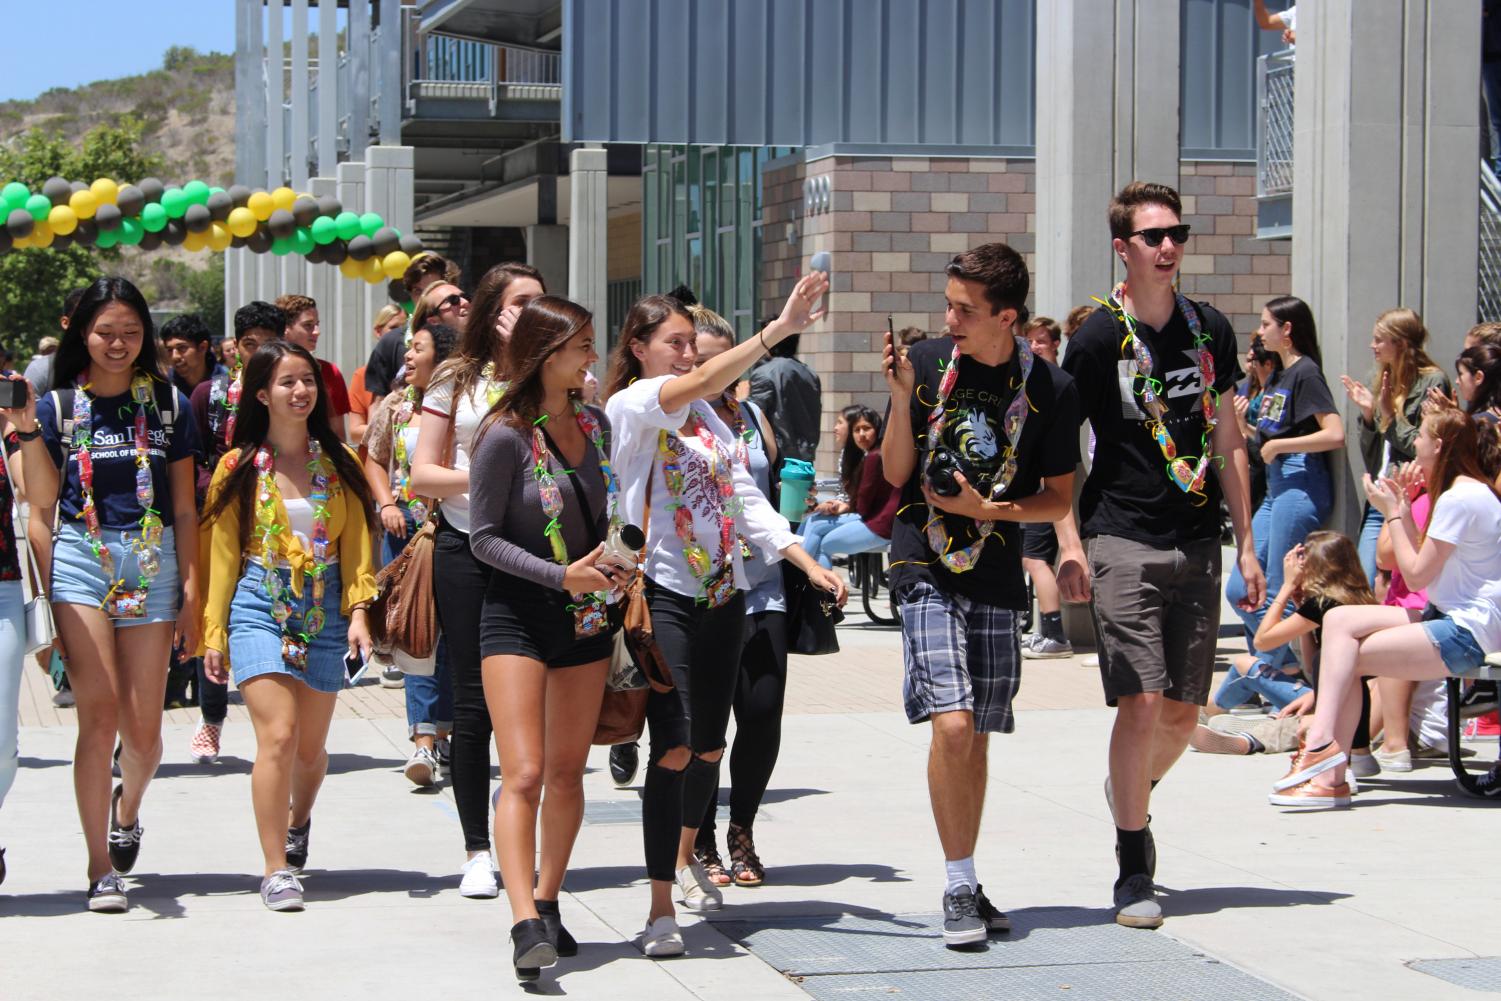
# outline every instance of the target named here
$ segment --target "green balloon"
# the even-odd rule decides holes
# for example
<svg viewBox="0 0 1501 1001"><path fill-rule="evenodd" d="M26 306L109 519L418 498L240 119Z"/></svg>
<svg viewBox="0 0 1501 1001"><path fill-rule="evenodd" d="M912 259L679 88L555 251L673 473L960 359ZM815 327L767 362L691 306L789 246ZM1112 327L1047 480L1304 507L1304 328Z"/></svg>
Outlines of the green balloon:
<svg viewBox="0 0 1501 1001"><path fill-rule="evenodd" d="M347 241L361 235L361 223L360 216L350 211L346 211L339 214L335 219L337 238Z"/></svg>
<svg viewBox="0 0 1501 1001"><path fill-rule="evenodd" d="M51 200L45 195L39 193L29 195L23 206L36 222L41 222L47 219L52 207Z"/></svg>
<svg viewBox="0 0 1501 1001"><path fill-rule="evenodd" d="M368 212L360 217L360 232L367 237L373 238L376 232L384 227L384 222L378 213Z"/></svg>
<svg viewBox="0 0 1501 1001"><path fill-rule="evenodd" d="M31 193L25 184L13 181L5 185L0 191L0 199L3 199L7 214L11 211L24 208Z"/></svg>
<svg viewBox="0 0 1501 1001"><path fill-rule="evenodd" d="M95 246L101 249L107 249L115 247L120 241L123 227L123 220L122 222L122 228L111 230L100 230L95 241Z"/></svg>
<svg viewBox="0 0 1501 1001"><path fill-rule="evenodd" d="M326 245L338 238L338 229L335 219L325 216L320 216L313 221L310 228L311 235L315 243L319 245Z"/></svg>
<svg viewBox="0 0 1501 1001"><path fill-rule="evenodd" d="M155 203L148 203L142 209L140 220L142 226L146 232L156 233L164 229L169 219L168 211L161 204Z"/></svg>
<svg viewBox="0 0 1501 1001"><path fill-rule="evenodd" d="M168 217L172 219L177 219L182 217L190 203L182 188L172 187L165 190L160 200L160 204L166 212Z"/></svg>
<svg viewBox="0 0 1501 1001"><path fill-rule="evenodd" d="M118 232L119 242L124 245L134 246L141 242L145 232L142 224L138 219L128 217L121 220Z"/></svg>
<svg viewBox="0 0 1501 1001"><path fill-rule="evenodd" d="M190 204L205 204L211 192L209 187L205 182L198 180L193 180L184 185L182 189Z"/></svg>
<svg viewBox="0 0 1501 1001"><path fill-rule="evenodd" d="M300 255L307 255L317 245L309 229L304 226L296 230L292 238L294 252Z"/></svg>
<svg viewBox="0 0 1501 1001"><path fill-rule="evenodd" d="M276 238L272 243L270 252L277 256L286 256L293 248L293 241L291 237Z"/></svg>
<svg viewBox="0 0 1501 1001"><path fill-rule="evenodd" d="M225 188L214 186L209 188L209 195L211 196L215 194L228 194Z"/></svg>

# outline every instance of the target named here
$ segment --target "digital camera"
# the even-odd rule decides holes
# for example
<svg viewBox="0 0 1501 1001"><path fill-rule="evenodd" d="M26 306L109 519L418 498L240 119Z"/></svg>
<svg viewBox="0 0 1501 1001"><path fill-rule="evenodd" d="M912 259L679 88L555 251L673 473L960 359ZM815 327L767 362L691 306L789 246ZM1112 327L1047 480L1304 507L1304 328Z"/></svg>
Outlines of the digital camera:
<svg viewBox="0 0 1501 1001"><path fill-rule="evenodd" d="M969 479L969 470L958 454L944 447L938 447L931 452L925 469L925 475L930 489L936 494L947 497L958 496L962 489L955 478L955 473L962 473Z"/></svg>

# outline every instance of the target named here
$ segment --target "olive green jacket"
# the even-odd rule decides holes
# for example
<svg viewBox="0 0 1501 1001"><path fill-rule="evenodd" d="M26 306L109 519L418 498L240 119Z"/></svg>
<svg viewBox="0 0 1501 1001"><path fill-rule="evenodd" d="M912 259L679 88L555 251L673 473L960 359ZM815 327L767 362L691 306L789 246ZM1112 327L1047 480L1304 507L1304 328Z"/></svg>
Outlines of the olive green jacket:
<svg viewBox="0 0 1501 1001"><path fill-rule="evenodd" d="M1447 394L1451 392L1450 381L1442 371L1436 370L1418 376L1406 397L1402 409L1394 418L1384 431L1380 431L1357 412L1360 448L1366 472L1373 476L1379 475L1385 443L1390 442L1390 462L1410 462L1415 456L1415 441L1421 419L1421 408L1430 388L1438 386Z"/></svg>

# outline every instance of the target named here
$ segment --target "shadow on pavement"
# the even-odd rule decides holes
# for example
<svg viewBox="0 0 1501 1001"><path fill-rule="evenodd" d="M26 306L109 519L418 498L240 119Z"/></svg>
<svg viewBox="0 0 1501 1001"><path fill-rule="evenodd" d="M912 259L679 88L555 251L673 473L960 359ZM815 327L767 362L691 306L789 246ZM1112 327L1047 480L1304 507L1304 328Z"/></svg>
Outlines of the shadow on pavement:
<svg viewBox="0 0 1501 1001"><path fill-rule="evenodd" d="M891 866L873 864L812 864L768 867L768 885L806 887L829 886L853 879L882 883L910 881ZM644 866L610 866L572 869L568 872L563 889L565 893L576 894L600 889L629 887L646 881ZM726 887L725 892L726 903L735 905L738 912L744 904L754 906L756 902L746 897L755 891ZM768 902L768 906L793 906L808 908L808 902Z"/></svg>
<svg viewBox="0 0 1501 1001"><path fill-rule="evenodd" d="M19 769L39 769L66 766L70 766L72 761L64 759L46 759L21 756L19 762Z"/></svg>
<svg viewBox="0 0 1501 1001"><path fill-rule="evenodd" d="M1158 884L1158 893L1165 917L1211 914L1226 910L1241 910L1253 908L1274 908L1313 905L1328 905L1353 896L1348 893L1325 891L1240 886L1204 887L1179 891ZM1113 922L1113 909L1101 908L1106 920Z"/></svg>

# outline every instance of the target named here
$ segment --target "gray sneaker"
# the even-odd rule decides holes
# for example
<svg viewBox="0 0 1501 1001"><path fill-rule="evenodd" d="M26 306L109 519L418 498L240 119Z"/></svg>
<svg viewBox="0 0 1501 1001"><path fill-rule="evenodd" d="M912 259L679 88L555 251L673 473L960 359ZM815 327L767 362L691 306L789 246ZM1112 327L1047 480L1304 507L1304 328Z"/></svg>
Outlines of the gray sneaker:
<svg viewBox="0 0 1501 1001"><path fill-rule="evenodd" d="M945 893L943 899L944 918L943 937L946 947L955 948L984 942L988 935L987 923L980 915L974 890L965 886L952 893Z"/></svg>
<svg viewBox="0 0 1501 1001"><path fill-rule="evenodd" d="M1061 641L1038 634L1034 636L1030 645L1023 645L1022 654L1025 659L1058 659L1072 657L1074 648L1066 641Z"/></svg>
<svg viewBox="0 0 1501 1001"><path fill-rule="evenodd" d="M285 853L288 871L294 874L301 874L306 864L309 848L310 839L311 817L301 828L289 827L285 844Z"/></svg>
<svg viewBox="0 0 1501 1001"><path fill-rule="evenodd" d="M1157 901L1152 878L1145 873L1132 875L1114 888L1114 902L1116 909L1116 922L1124 927L1151 929L1159 928L1163 922L1162 910Z"/></svg>
<svg viewBox="0 0 1501 1001"><path fill-rule="evenodd" d="M260 895L263 903L270 911L300 911L304 910L303 889L295 874L287 869L281 869L263 878L260 888Z"/></svg>

